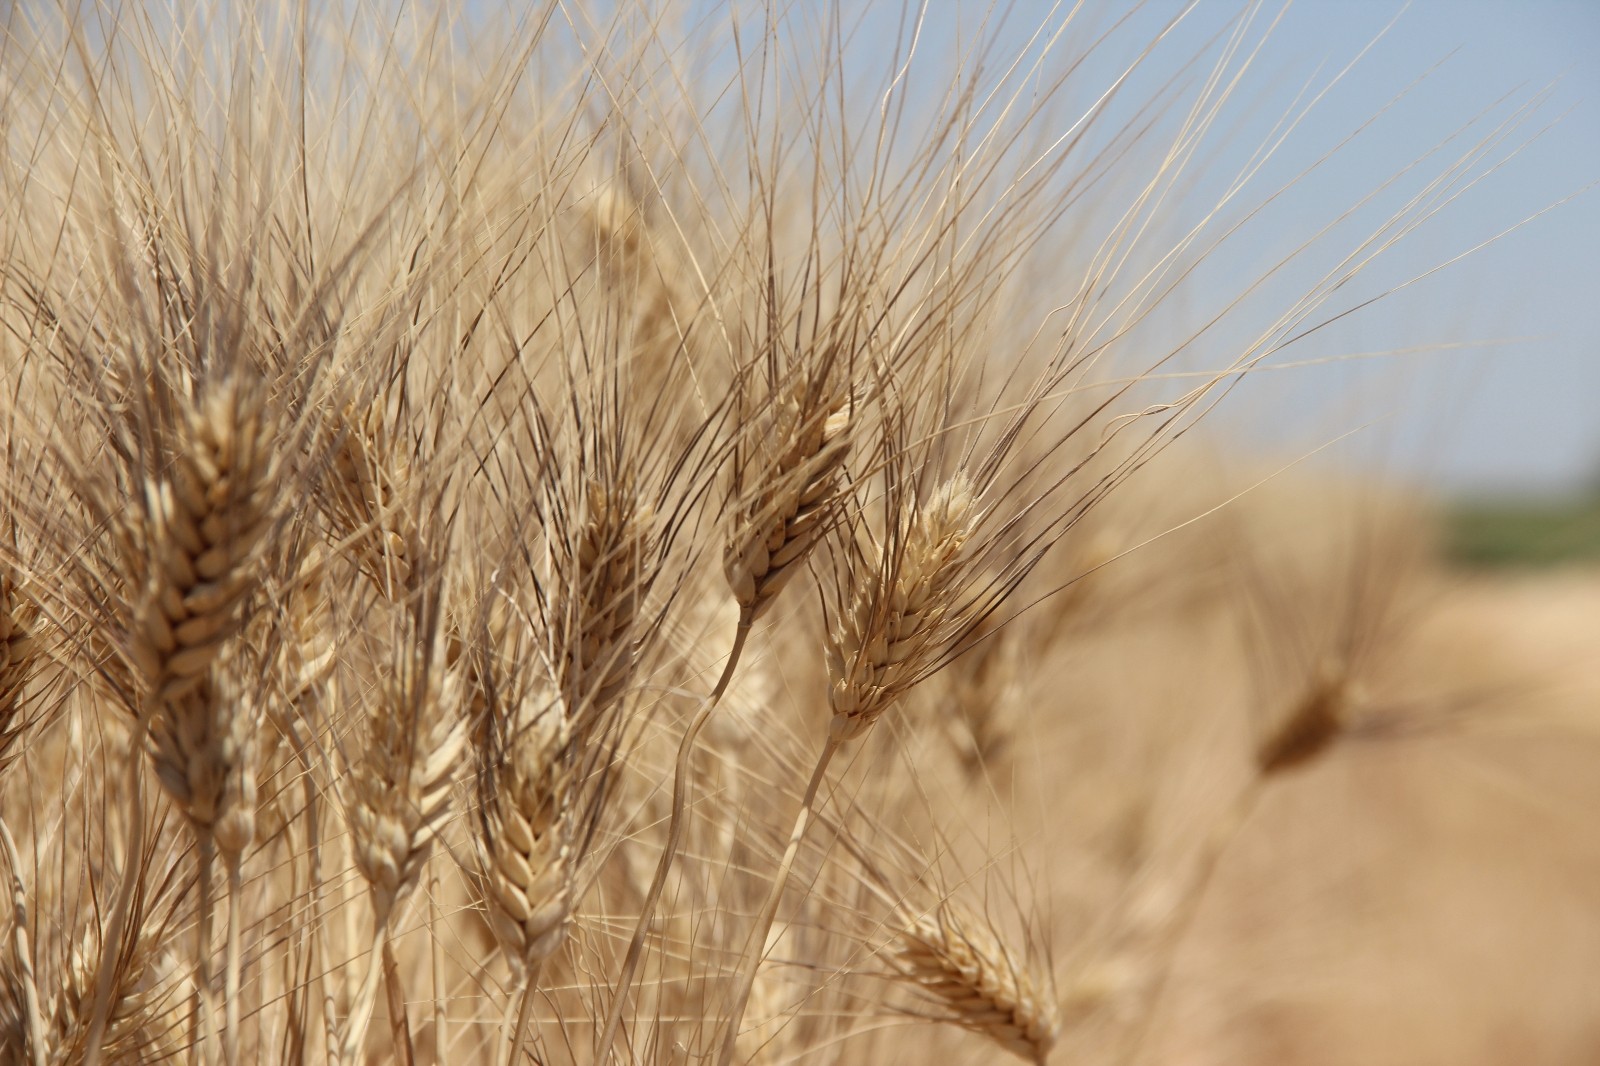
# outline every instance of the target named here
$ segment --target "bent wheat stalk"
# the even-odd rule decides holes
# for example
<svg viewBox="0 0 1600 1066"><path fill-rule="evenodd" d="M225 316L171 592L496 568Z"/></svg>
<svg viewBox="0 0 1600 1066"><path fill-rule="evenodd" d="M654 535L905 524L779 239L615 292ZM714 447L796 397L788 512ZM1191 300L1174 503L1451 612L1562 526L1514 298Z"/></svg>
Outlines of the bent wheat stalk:
<svg viewBox="0 0 1600 1066"><path fill-rule="evenodd" d="M666 840L631 939L598 1046L603 1057L610 1054L651 921L681 842L691 761L696 741L730 684L754 622L775 602L780 591L799 569L836 516L840 503L838 473L849 451L853 412L849 399L821 403L818 383L802 381L784 403L774 405L770 438L782 442L755 471L740 470L740 456L734 456L735 488L743 480L756 480L762 487L741 506L724 551L724 572L741 614L722 674L686 728L675 759L673 793Z"/></svg>

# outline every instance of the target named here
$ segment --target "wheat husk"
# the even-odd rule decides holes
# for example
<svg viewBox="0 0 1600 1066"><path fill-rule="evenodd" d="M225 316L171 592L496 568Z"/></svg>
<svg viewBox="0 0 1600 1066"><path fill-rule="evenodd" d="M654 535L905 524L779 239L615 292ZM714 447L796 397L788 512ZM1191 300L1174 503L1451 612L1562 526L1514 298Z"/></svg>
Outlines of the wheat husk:
<svg viewBox="0 0 1600 1066"><path fill-rule="evenodd" d="M1030 1062L1045 1063L1060 1034L1060 1020L1047 977L1032 972L986 922L948 900L930 914L918 916L899 937L892 950L899 977L942 1006L942 1019L976 1032Z"/></svg>
<svg viewBox="0 0 1600 1066"><path fill-rule="evenodd" d="M826 530L837 509L837 474L849 450L853 412L847 399L825 404L813 401L809 388L797 388L793 395L774 405L770 424L762 439L761 460L740 474L749 483L758 486L749 500L740 501L740 514L724 550L724 573L746 624L760 617L772 604Z"/></svg>

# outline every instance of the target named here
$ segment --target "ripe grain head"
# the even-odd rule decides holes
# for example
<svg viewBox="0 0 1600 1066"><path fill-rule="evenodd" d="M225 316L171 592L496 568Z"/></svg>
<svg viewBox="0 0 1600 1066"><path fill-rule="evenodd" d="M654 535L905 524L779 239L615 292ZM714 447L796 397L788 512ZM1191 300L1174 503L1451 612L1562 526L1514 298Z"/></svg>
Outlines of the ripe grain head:
<svg viewBox="0 0 1600 1066"><path fill-rule="evenodd" d="M916 917L899 936L892 950L901 979L931 998L945 1010L944 1019L985 1036L996 1044L1033 1062L1045 1063L1061 1032L1051 977L1031 970L1016 951L1008 947L988 922L948 899L932 913Z"/></svg>

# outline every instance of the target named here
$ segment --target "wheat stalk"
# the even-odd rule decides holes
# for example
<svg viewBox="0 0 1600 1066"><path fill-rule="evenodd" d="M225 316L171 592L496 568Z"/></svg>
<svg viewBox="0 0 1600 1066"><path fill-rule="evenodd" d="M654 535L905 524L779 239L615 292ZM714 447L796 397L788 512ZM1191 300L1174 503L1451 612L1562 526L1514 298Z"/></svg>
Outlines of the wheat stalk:
<svg viewBox="0 0 1600 1066"><path fill-rule="evenodd" d="M574 818L580 798L574 786L582 784L581 770L573 765L571 741L563 708L557 703L534 710L526 705L508 752L494 759L480 779L479 867L492 929L512 967L515 992L507 1001L503 1060L510 1066L522 1042L531 998L544 962L560 948L572 916L575 878Z"/></svg>
<svg viewBox="0 0 1600 1066"><path fill-rule="evenodd" d="M231 672L213 669L210 677L164 705L149 723L148 746L158 780L188 822L197 839L200 913L196 928L197 971L196 984L208 1028L214 1024L209 962L213 895L211 871L214 851L222 851L229 884L225 962L223 1056L231 1066L238 1061L240 963L239 918L242 854L254 839L256 808L255 736L259 723L254 701Z"/></svg>
<svg viewBox="0 0 1600 1066"><path fill-rule="evenodd" d="M679 744L666 840L638 917L598 1046L607 1053L614 1043L623 1005L642 954L644 940L680 844L694 744L730 683L753 624L773 603L837 516L842 503L838 475L849 450L855 408L849 397L828 401L823 390L827 367L822 367L817 378L800 377L767 410L769 422L735 449L732 466L733 517L723 553L723 572L740 610L734 641L719 679L691 720ZM754 486L745 497L740 495L741 486Z"/></svg>
<svg viewBox="0 0 1600 1066"><path fill-rule="evenodd" d="M380 682L382 695L373 701L366 718L361 757L351 769L348 806L356 865L373 890L375 910L384 922L405 893L414 886L442 822L447 818L455 768L465 741L465 727L451 712L449 686L436 679L433 687L417 692L406 683Z"/></svg>
<svg viewBox="0 0 1600 1066"><path fill-rule="evenodd" d="M659 239L644 208L619 177L599 182L582 204L597 241L603 275L624 300L632 325L629 386L637 403L644 408L660 402L664 396L689 404L693 398L683 393L681 367L688 366L694 321L692 303L683 292L683 280L691 275L692 266Z"/></svg>
<svg viewBox="0 0 1600 1066"><path fill-rule="evenodd" d="M637 657L636 645L644 600L655 577L653 511L638 500L635 490L625 477L618 477L609 488L597 478L589 478L583 496L584 518L568 536L551 538L546 619L557 688L572 715L601 717L613 708L632 677Z"/></svg>
<svg viewBox="0 0 1600 1066"><path fill-rule="evenodd" d="M639 498L632 475L593 460L581 461L606 473L582 480L577 500L560 499L566 486L558 483L548 504L547 549L543 580L536 583L536 612L517 612L507 592L496 589L488 645L481 655L479 692L485 718L480 735L480 868L493 927L512 965L516 993L507 1003L505 1058L509 1064L521 1045L540 966L560 945L572 911L579 854L578 827L593 824L606 791L611 745L647 625L642 608L660 567L654 510ZM539 660L549 665L548 682L530 676L530 665L517 652L542 635Z"/></svg>
<svg viewBox="0 0 1600 1066"><path fill-rule="evenodd" d="M33 631L37 623L19 595L10 566L0 559L0 776L13 756L12 748L23 735L29 724L29 718L24 712L23 691L37 660L37 643Z"/></svg>
<svg viewBox="0 0 1600 1066"><path fill-rule="evenodd" d="M552 730L533 726L524 731L490 788L485 789L481 859L492 924L515 969L527 970L552 955L561 943L571 914L573 885L571 788L561 763L567 740L559 726ZM548 707L538 718L559 717L559 708Z"/></svg>
<svg viewBox="0 0 1600 1066"><path fill-rule="evenodd" d="M353 402L342 406L338 419L331 419L326 431L332 438L330 469L322 484L323 512L336 536L381 594L394 601L413 590L414 570L417 564L417 525L406 507L405 491L413 479L408 464L394 453L390 433L385 429L382 408L373 403L363 416Z"/></svg>
<svg viewBox="0 0 1600 1066"><path fill-rule="evenodd" d="M234 670L215 670L197 686L165 704L151 720L148 737L149 752L157 777L170 798L199 833L210 835L226 856L237 857L252 843L255 833L256 781L253 751L258 720L254 701Z"/></svg>
<svg viewBox="0 0 1600 1066"><path fill-rule="evenodd" d="M209 1057L215 1057L216 1032L210 979L211 859L218 832L232 869L253 835L254 783L248 750L254 718L207 683L224 646L246 621L245 602L259 585L262 545L278 517L279 468L273 446L277 428L265 406L263 386L241 368L203 378L192 398L155 379L150 407L165 418L140 445L166 461L142 475L143 507L113 517L120 566L127 588L123 649L134 668L139 728L164 789L187 818L196 836L200 906L195 952L197 1011ZM237 1056L237 1017L224 1047L231 1064ZM114 919L108 941L113 948L121 939L120 925ZM229 952L229 983L237 983L236 956ZM137 857L136 841L130 841L128 859Z"/></svg>
<svg viewBox="0 0 1600 1066"><path fill-rule="evenodd" d="M902 697L965 632L959 603L952 595L963 572L960 556L974 530L975 506L973 487L960 473L939 485L905 520L894 551L879 562L877 580L863 581L828 644L831 711L830 736L843 743L861 736L890 706Z"/></svg>

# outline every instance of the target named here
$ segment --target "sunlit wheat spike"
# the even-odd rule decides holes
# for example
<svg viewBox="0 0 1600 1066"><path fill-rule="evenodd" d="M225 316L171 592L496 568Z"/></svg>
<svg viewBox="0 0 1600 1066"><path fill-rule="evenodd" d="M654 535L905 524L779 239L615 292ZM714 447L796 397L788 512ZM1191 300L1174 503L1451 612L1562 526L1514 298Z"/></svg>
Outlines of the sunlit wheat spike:
<svg viewBox="0 0 1600 1066"><path fill-rule="evenodd" d="M996 1044L1032 1062L1045 1063L1060 1034L1060 1021L1048 978L1033 972L1019 961L1018 955L1004 944L989 924L948 900L933 913L917 917L900 936L892 949L900 978L921 990L945 1008L944 1019L986 1036Z"/></svg>
<svg viewBox="0 0 1600 1066"><path fill-rule="evenodd" d="M563 755L567 740L560 705L547 705L535 711L525 704L526 720L497 767L491 767L480 794L479 862L492 926L513 966L524 970L554 954L563 940L573 907L572 820L571 776Z"/></svg>
<svg viewBox="0 0 1600 1066"><path fill-rule="evenodd" d="M949 631L955 610L950 594L961 573L961 553L972 531L975 502L971 484L960 474L941 484L903 520L901 534L878 568L878 581L864 580L829 640L830 705L834 716L829 730L842 741L857 737L923 676L959 633Z"/></svg>
<svg viewBox="0 0 1600 1066"><path fill-rule="evenodd" d="M283 624L287 636L281 663L286 700L289 705L297 704L308 694L317 690L329 677L336 663L337 650L329 629L322 575L324 564L323 552L309 551L302 561L301 572L291 584Z"/></svg>
<svg viewBox="0 0 1600 1066"><path fill-rule="evenodd" d="M159 781L178 809L194 824L213 833L218 847L226 854L240 854L254 838L256 783L252 751L257 718L241 686L210 676L175 699L167 701L152 717L149 736L150 755Z"/></svg>
<svg viewBox="0 0 1600 1066"><path fill-rule="evenodd" d="M262 390L238 373L208 384L195 402L186 406L175 426L171 460L166 472L146 477L144 520L125 527L123 537L134 601L130 630L130 652L147 692L159 701L177 700L199 685L227 639L240 627L242 601L256 589L261 540L273 522L280 488L273 448L275 430L264 408Z"/></svg>
<svg viewBox="0 0 1600 1066"><path fill-rule="evenodd" d="M402 896L412 889L450 810L451 791L466 738L466 728L455 712L455 677L441 677L442 670L429 670L424 678L385 679L366 714L361 733L361 748L349 775L346 809L354 842L355 863L371 887L379 916L387 916Z"/></svg>
<svg viewBox="0 0 1600 1066"><path fill-rule="evenodd" d="M724 551L724 572L746 622L757 619L773 602L827 528L837 503L836 484L838 472L849 450L853 410L847 399L818 403L804 383L772 408L771 421L752 446L754 461L738 474L750 497L736 501L737 517Z"/></svg>
<svg viewBox="0 0 1600 1066"><path fill-rule="evenodd" d="M624 483L616 483L610 491L597 479L589 479L584 496L585 517L573 532L573 544L552 546L552 639L558 687L569 709L599 711L613 704L628 684L635 666L635 631L650 571L649 567L651 511L638 507L633 491Z"/></svg>

